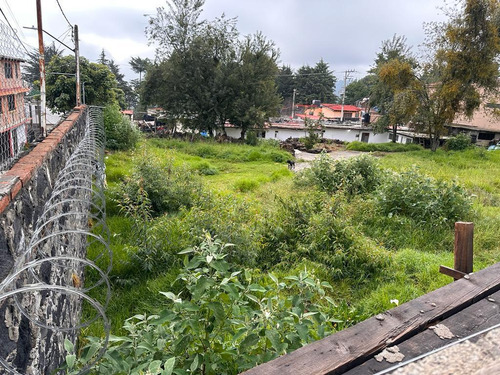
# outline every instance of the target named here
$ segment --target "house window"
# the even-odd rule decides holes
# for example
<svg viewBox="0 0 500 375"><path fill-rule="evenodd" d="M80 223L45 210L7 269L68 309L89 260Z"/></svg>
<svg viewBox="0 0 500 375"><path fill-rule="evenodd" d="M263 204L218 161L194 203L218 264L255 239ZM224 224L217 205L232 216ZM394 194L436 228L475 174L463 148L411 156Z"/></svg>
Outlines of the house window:
<svg viewBox="0 0 500 375"><path fill-rule="evenodd" d="M347 119L353 118L352 117L352 113L348 112L345 112L344 114L344 118Z"/></svg>
<svg viewBox="0 0 500 375"><path fill-rule="evenodd" d="M495 133L489 132L479 132L478 137L479 140L493 140L495 137Z"/></svg>
<svg viewBox="0 0 500 375"><path fill-rule="evenodd" d="M8 109L10 111L12 111L16 109L15 100L15 96L13 95L7 95Z"/></svg>
<svg viewBox="0 0 500 375"><path fill-rule="evenodd" d="M5 131L5 132L0 133L0 163L3 163L2 164L10 159L10 142L9 131Z"/></svg>
<svg viewBox="0 0 500 375"><path fill-rule="evenodd" d="M5 62L4 66L5 72L5 78L13 78L13 74L12 63L10 62Z"/></svg>
<svg viewBox="0 0 500 375"><path fill-rule="evenodd" d="M362 133L361 140L361 142L368 143L369 139L369 133Z"/></svg>
<svg viewBox="0 0 500 375"><path fill-rule="evenodd" d="M412 143L412 139L411 138L407 138L406 140L406 144L408 144Z"/></svg>
<svg viewBox="0 0 500 375"><path fill-rule="evenodd" d="M20 78L19 77L19 73L20 65L16 63L15 66L15 71L16 79Z"/></svg>
<svg viewBox="0 0 500 375"><path fill-rule="evenodd" d="M0 114L4 113L3 112L3 97L0 97Z"/></svg>

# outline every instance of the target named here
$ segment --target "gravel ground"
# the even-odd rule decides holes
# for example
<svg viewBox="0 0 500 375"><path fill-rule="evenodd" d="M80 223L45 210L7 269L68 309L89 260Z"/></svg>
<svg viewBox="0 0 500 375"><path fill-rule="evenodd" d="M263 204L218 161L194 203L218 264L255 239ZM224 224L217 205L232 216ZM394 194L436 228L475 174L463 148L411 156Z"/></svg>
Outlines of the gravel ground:
<svg viewBox="0 0 500 375"><path fill-rule="evenodd" d="M407 365L391 373L393 375L421 375L468 374L479 375L500 374L500 327L480 336L479 339L475 338L476 342L472 342L468 340L428 356L416 362Z"/></svg>
<svg viewBox="0 0 500 375"><path fill-rule="evenodd" d="M299 171L305 169L309 167L311 162L312 161L319 157L320 154L316 154L299 151L300 150L295 150L296 163L295 167L295 171ZM350 151L340 150L338 151L334 151L327 153L331 158L335 160L349 158L357 156L361 154L361 152L355 151Z"/></svg>

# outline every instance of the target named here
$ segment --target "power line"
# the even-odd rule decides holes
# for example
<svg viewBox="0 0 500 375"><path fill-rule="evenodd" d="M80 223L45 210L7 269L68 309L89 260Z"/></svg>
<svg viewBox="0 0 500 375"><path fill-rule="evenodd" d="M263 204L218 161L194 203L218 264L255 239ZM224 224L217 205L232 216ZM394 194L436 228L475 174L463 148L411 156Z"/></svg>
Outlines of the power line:
<svg viewBox="0 0 500 375"><path fill-rule="evenodd" d="M13 13L7 0L4 0L8 12L10 16L14 21L17 26L18 29L17 29L21 35L24 41L26 39L21 27L14 14Z"/></svg>
<svg viewBox="0 0 500 375"><path fill-rule="evenodd" d="M2 9L1 7L0 10L0 11L7 22L8 25L13 32L16 38L20 43L28 54L30 53L24 44L19 37L17 33L10 23L8 19Z"/></svg>
<svg viewBox="0 0 500 375"><path fill-rule="evenodd" d="M72 24L70 22L66 16L59 2L59 0L56 0L57 3L59 7L62 14L70 27L73 28Z"/></svg>

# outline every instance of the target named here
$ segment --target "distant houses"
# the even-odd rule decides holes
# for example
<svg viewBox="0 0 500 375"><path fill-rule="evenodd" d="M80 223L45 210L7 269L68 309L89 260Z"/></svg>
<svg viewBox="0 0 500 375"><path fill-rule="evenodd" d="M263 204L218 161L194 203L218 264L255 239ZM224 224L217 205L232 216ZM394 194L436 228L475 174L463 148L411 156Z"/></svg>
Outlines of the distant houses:
<svg viewBox="0 0 500 375"><path fill-rule="evenodd" d="M3 166L18 155L22 150L27 141L27 124L30 119L26 114L24 95L29 91L22 78L20 65L24 60L19 48L15 48L15 41L9 30L5 24L0 23L0 38L3 42L1 45L6 48L0 50L0 165Z"/></svg>

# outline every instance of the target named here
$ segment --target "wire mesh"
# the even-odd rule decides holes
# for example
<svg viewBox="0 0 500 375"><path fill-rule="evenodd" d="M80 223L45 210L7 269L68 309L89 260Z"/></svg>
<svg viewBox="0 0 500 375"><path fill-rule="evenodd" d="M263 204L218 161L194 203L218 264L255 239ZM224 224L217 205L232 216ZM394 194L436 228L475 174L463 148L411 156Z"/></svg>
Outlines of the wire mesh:
<svg viewBox="0 0 500 375"><path fill-rule="evenodd" d="M104 134L101 108L91 107L86 110L86 116L81 116L79 121L85 121L85 135L59 174L51 195L45 205L26 249L17 259L11 272L0 284L0 303L7 301L39 331L35 338L39 348L54 346L60 354L59 359L50 359L58 365L64 357L64 339L75 342L79 330L94 324L102 325L106 344L109 333L109 324L105 312L110 296L110 287L107 276L111 268L112 255L109 246L109 233L105 219L105 205ZM0 363L10 374L21 374L8 358L0 358ZM80 373L84 373L105 353L105 344ZM47 364L40 363L38 373L53 373L56 369ZM51 331L51 335L41 333Z"/></svg>
<svg viewBox="0 0 500 375"><path fill-rule="evenodd" d="M25 105L25 96L29 89L27 84L23 79L21 70L21 66L24 62L26 58L23 47L14 33L9 26L0 21L0 171L7 170L10 166L23 151L28 141L31 125L30 118L27 113Z"/></svg>

